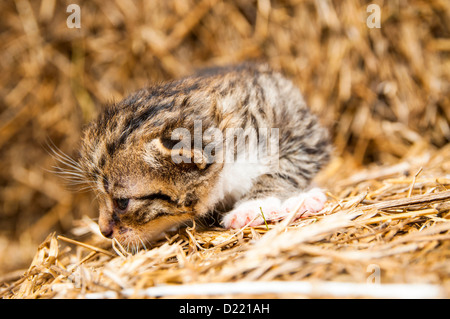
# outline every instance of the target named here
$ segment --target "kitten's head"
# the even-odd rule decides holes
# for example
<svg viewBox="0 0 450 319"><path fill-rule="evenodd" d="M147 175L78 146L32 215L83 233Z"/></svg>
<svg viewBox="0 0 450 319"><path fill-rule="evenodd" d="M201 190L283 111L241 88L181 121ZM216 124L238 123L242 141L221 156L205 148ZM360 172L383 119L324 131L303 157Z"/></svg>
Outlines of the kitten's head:
<svg viewBox="0 0 450 319"><path fill-rule="evenodd" d="M193 123L188 118L180 116L179 107L183 104L187 107L186 100L181 97L168 99L156 98L147 90L142 90L125 100L104 110L97 120L90 125L85 132L82 143L79 165L96 192L99 202L99 227L105 237L117 239L124 247L140 245L158 238L166 230L205 214L213 204L211 192L218 178L221 166L216 163L208 163L206 159L200 155L199 159L194 159L195 147L189 152L184 149L179 154L183 160L177 164L172 155L178 143L171 138L171 132L178 127L184 127L191 132Z"/></svg>

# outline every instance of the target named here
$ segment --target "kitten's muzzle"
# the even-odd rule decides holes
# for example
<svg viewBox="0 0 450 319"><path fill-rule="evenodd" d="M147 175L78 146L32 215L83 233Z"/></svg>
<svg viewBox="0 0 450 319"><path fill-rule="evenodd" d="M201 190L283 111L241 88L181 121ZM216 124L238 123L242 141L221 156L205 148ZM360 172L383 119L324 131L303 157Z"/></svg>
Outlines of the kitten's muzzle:
<svg viewBox="0 0 450 319"><path fill-rule="evenodd" d="M105 237L111 239L113 238L115 222L111 221L105 225L100 224L99 226L101 234Z"/></svg>
<svg viewBox="0 0 450 319"><path fill-rule="evenodd" d="M105 216L104 214L100 214L99 223L99 227L100 231L104 237L112 239L114 236L114 228L118 228L116 226L120 221L120 219L116 213L113 213L112 216Z"/></svg>
<svg viewBox="0 0 450 319"><path fill-rule="evenodd" d="M112 239L116 232L116 235L122 235L130 230L130 228L126 227L120 225L120 219L115 212L114 214L113 212L111 219L104 221L103 222L102 217L100 217L99 226L100 231L103 236L107 238Z"/></svg>

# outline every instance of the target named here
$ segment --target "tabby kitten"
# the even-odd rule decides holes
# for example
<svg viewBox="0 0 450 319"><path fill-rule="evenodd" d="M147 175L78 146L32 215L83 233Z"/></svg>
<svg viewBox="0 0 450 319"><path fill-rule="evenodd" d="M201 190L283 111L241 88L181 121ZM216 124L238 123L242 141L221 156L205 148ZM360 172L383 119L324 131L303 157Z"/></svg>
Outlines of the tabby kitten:
<svg viewBox="0 0 450 319"><path fill-rule="evenodd" d="M168 229L215 211L222 211L222 225L228 229L263 224L261 208L267 220L281 219L302 202L298 215L311 214L321 210L327 197L318 189L306 190L310 181L329 157L330 147L327 133L309 111L298 89L287 79L264 64L247 64L237 66L210 69L186 78L141 89L123 100L104 109L98 118L85 131L79 160L75 166L94 188L99 200L99 227L104 237L115 238L125 246L141 244L157 239Z"/></svg>

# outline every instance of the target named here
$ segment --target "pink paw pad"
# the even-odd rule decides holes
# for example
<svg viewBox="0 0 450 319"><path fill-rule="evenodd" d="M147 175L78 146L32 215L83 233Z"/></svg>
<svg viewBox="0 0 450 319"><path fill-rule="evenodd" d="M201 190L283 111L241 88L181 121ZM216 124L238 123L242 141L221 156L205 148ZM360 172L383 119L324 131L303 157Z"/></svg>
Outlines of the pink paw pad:
<svg viewBox="0 0 450 319"><path fill-rule="evenodd" d="M284 202L281 210L287 214L298 208L297 214L297 218L302 217L307 217L312 216L318 213L322 210L327 199L323 191L317 188L314 188L309 191L290 198ZM302 205L299 207L300 203Z"/></svg>
<svg viewBox="0 0 450 319"><path fill-rule="evenodd" d="M264 224L264 220L261 213L261 208L266 220L271 220L275 216L281 215L281 203L279 199L274 197L268 197L268 198L252 200L244 202L239 205L225 216L222 222L224 226L229 229L231 228L236 229L241 228L247 225L250 226L256 226Z"/></svg>

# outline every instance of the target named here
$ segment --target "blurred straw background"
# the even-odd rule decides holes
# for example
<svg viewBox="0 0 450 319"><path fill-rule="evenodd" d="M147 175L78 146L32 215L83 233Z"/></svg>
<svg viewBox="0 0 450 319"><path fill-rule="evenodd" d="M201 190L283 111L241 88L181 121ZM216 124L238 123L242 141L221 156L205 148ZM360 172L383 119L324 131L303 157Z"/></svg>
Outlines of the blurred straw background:
<svg viewBox="0 0 450 319"><path fill-rule="evenodd" d="M410 176L403 185L386 195L389 200L399 191L409 197L422 191L407 192L411 178L422 167L427 178L429 192L448 190L450 146L450 2L443 0L342 1L320 0L251 1L189 0L145 1L75 1L81 7L81 28L68 28L66 21L70 14L66 10L71 1L41 0L0 1L0 282L15 278L26 270L40 243L46 238L49 246L49 233L70 234L75 222L85 216L96 218L96 204L91 194L68 190L58 177L49 172L56 161L47 153L49 141L66 153L76 157L82 127L96 116L99 107L150 83L184 76L202 67L235 63L247 60L261 60L282 71L295 82L302 91L308 104L332 133L336 157L318 180L341 198L349 198L365 191L364 187L386 191L379 183L371 184L366 181L408 172ZM367 5L377 3L381 9L381 28L368 28L367 23ZM449 256L448 244L439 256ZM436 213L447 212L443 205ZM449 203L444 197L440 204Z"/></svg>

